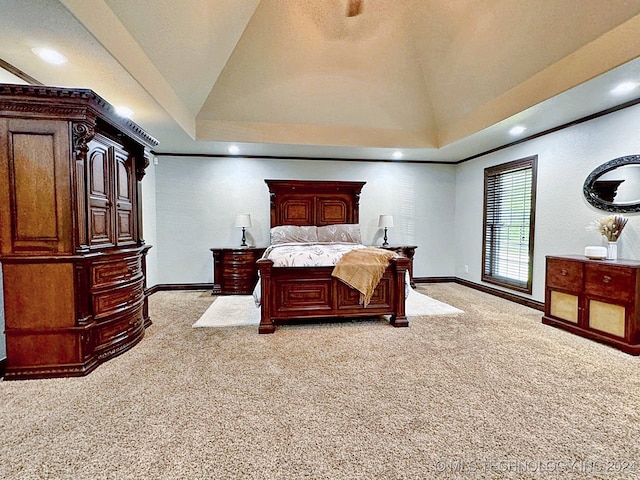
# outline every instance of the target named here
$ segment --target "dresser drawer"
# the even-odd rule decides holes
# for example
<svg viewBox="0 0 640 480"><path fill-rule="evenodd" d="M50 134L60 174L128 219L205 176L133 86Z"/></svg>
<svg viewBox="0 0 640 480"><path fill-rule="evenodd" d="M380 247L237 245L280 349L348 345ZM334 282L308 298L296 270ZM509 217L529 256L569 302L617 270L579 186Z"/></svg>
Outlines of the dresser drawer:
<svg viewBox="0 0 640 480"><path fill-rule="evenodd" d="M618 300L626 302L631 301L635 295L636 285L636 274L637 270L630 268L625 268L621 267L613 269L610 265L587 264L585 271L585 293L589 295L598 296L611 300Z"/></svg>
<svg viewBox="0 0 640 480"><path fill-rule="evenodd" d="M142 275L142 257L139 255L132 256L105 261L99 261L94 263L91 268L91 287L102 287L123 282L127 282Z"/></svg>
<svg viewBox="0 0 640 480"><path fill-rule="evenodd" d="M222 269L221 275L225 280L229 278L229 280L238 278L243 279L257 278L257 270L253 267L235 267L235 268L225 265Z"/></svg>
<svg viewBox="0 0 640 480"><path fill-rule="evenodd" d="M99 324L97 328L97 342L99 346L111 343L121 337L128 337L130 333L143 328L143 320L142 305L138 305L123 314L114 317Z"/></svg>
<svg viewBox="0 0 640 480"><path fill-rule="evenodd" d="M547 261L546 280L547 287L560 288L568 291L579 292L582 290L583 280L583 263L575 262L569 260L549 258Z"/></svg>
<svg viewBox="0 0 640 480"><path fill-rule="evenodd" d="M222 256L222 261L225 266L229 266L242 267L242 266L253 267L255 263L260 257L256 251L231 251L227 252L224 252Z"/></svg>
<svg viewBox="0 0 640 480"><path fill-rule="evenodd" d="M106 317L133 306L142 301L144 297L143 286L143 280L141 279L133 283L124 284L115 288L98 293L93 295L93 302L94 318L99 319Z"/></svg>

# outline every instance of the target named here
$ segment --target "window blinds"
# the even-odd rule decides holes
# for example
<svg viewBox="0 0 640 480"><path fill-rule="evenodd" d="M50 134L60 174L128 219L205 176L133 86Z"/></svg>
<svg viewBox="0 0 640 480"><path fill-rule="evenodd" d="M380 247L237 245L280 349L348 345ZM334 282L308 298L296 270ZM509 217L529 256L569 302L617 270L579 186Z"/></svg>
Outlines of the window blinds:
<svg viewBox="0 0 640 480"><path fill-rule="evenodd" d="M530 293L531 289L532 256L533 250L533 219L535 183L535 156L525 159L485 169L484 243L483 248L483 280Z"/></svg>

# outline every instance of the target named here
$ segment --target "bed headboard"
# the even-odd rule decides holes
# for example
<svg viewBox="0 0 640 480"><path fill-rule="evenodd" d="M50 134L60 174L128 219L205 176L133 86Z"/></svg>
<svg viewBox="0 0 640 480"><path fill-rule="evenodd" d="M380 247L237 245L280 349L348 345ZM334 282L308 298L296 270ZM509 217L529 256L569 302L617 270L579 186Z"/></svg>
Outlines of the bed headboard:
<svg viewBox="0 0 640 480"><path fill-rule="evenodd" d="M324 181L276 180L265 180L270 192L271 227L282 225L312 225L321 226L334 224L359 223L359 201L361 189L366 182Z"/></svg>

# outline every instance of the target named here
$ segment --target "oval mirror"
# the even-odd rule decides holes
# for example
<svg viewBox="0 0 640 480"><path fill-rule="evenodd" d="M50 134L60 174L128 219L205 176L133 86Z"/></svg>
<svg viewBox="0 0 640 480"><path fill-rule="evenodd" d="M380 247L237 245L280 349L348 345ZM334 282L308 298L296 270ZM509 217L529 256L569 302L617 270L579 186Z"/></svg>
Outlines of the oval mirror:
<svg viewBox="0 0 640 480"><path fill-rule="evenodd" d="M640 155L632 155L614 159L599 166L587 177L583 187L583 192L587 201L595 207L605 211L621 213L640 211Z"/></svg>

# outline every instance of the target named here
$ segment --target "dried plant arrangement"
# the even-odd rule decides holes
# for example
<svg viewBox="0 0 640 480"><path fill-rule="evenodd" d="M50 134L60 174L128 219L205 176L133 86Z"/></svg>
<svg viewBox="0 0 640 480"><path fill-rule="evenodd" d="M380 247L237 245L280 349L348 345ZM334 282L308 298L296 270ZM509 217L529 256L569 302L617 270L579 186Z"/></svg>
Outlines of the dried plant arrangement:
<svg viewBox="0 0 640 480"><path fill-rule="evenodd" d="M610 242L616 242L620 236L628 220L626 217L619 215L610 215L594 221L594 227Z"/></svg>

